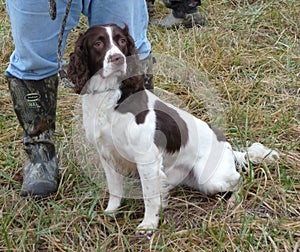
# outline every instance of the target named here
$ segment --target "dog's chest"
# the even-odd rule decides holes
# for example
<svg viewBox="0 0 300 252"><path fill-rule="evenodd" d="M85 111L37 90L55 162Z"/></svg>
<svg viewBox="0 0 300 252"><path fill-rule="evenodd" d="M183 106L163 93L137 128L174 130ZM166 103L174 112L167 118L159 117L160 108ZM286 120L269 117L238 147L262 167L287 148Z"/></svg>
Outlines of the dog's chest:
<svg viewBox="0 0 300 252"><path fill-rule="evenodd" d="M99 99L92 97L82 100L83 118L83 124L88 142L92 143L102 156L106 156L108 160L113 163L112 167L122 173L127 174L127 173L136 174L136 165L131 157L127 156L123 149L131 145L130 137L132 132L131 129L132 129L131 125L135 123L134 116L128 113L122 114L115 110L115 106L108 106L108 103L99 102Z"/></svg>
<svg viewBox="0 0 300 252"><path fill-rule="evenodd" d="M94 95L89 95L82 97L83 124L85 131L87 140L92 143L95 144L100 142L104 143L104 142L108 143L112 142L112 134L111 136L112 125L114 121L115 113L116 113L114 108L115 104L114 100L116 99L114 94L108 94L104 95L100 94Z"/></svg>

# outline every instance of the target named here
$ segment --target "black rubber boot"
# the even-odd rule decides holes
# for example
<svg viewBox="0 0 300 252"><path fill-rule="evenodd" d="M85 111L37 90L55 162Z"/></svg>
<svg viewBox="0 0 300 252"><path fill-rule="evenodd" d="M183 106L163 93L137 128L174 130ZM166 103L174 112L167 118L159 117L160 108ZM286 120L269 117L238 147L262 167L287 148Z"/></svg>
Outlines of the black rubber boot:
<svg viewBox="0 0 300 252"><path fill-rule="evenodd" d="M166 7L172 9L173 11L174 16L177 18L185 18L185 15L188 14L197 12L197 6L200 6L201 4L201 0L163 0L164 3Z"/></svg>
<svg viewBox="0 0 300 252"><path fill-rule="evenodd" d="M153 92L154 88L153 79L153 65L155 62L155 60L151 53L146 57L146 58L140 61L140 70L145 82L145 88L152 92Z"/></svg>
<svg viewBox="0 0 300 252"><path fill-rule="evenodd" d="M200 13L197 8L197 6L201 5L201 1L199 0L164 0L164 3L166 7L172 9L172 11L168 16L163 19L159 20L154 20L153 19L152 24L160 25L164 28L169 28L178 27L182 25L187 28L190 28L194 26L200 26L204 25L205 21L201 14Z"/></svg>
<svg viewBox="0 0 300 252"><path fill-rule="evenodd" d="M148 13L150 17L151 16L154 15L155 10L154 5L155 0L146 0Z"/></svg>
<svg viewBox="0 0 300 252"><path fill-rule="evenodd" d="M57 74L39 81L27 80L23 80L13 77L7 77L8 83L12 98L15 112L24 131L24 135L23 139L24 147L28 157L23 168L23 182L21 195L25 196L29 195L36 198L46 197L57 191L58 185L58 165L54 143L50 140L55 130L56 105L58 81Z"/></svg>

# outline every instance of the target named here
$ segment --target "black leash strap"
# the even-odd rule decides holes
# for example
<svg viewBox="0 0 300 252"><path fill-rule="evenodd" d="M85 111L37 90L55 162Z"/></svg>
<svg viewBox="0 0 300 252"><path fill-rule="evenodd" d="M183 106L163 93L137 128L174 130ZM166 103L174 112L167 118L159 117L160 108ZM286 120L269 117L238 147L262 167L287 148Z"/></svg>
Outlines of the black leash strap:
<svg viewBox="0 0 300 252"><path fill-rule="evenodd" d="M66 87L74 89L74 84L70 82L67 78L67 75L63 68L62 63L62 46L63 36L65 29L66 24L68 15L71 7L72 1L73 0L68 0L68 1L63 19L59 35L58 42L58 49L57 53L58 63L58 72L61 79L63 83ZM56 17L56 0L48 0L49 8L49 13L52 20L54 20Z"/></svg>

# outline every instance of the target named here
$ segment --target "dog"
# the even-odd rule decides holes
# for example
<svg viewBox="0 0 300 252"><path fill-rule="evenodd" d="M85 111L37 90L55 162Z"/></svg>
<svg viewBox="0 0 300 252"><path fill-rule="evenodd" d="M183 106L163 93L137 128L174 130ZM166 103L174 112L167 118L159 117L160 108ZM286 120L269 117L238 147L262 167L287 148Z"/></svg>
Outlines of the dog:
<svg viewBox="0 0 300 252"><path fill-rule="evenodd" d="M137 226L138 234L149 234L158 227L160 208L166 206L166 196L170 189L178 185L186 185L202 192L207 195L213 195L217 193L237 190L241 176L238 170L238 166L247 167L248 161L258 163L268 160L272 161L279 156L277 152L269 149L259 143L255 143L244 152L234 151L222 132L187 112L161 100L151 92L144 89L144 82L139 71L139 59L137 50L133 39L126 24L122 28L114 24L91 26L84 34L80 35L76 42L74 51L70 55L68 69L68 77L75 85L75 91L82 96L83 123L87 140L95 146L99 154L102 166L105 172L109 191L109 200L105 212L112 213L119 208L124 191L124 175L129 173L140 177L145 208L143 221Z"/></svg>

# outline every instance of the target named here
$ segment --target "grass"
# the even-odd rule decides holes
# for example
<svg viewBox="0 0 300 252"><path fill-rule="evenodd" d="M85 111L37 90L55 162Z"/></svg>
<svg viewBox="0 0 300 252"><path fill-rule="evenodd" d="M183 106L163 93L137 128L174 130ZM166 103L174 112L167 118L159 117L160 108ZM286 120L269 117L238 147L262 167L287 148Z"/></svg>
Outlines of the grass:
<svg viewBox="0 0 300 252"><path fill-rule="evenodd" d="M126 199L116 218L110 219L103 213L107 200L107 192L80 168L80 161L75 157L72 136L74 109L78 97L60 85L59 92L57 130L55 137L60 165L61 183L57 194L44 200L36 200L20 197L22 163L25 157L21 145L22 132L14 114L4 75L13 48L8 18L5 12L5 2L1 0L0 5L1 84L0 145L0 251L289 251L300 251L300 146L300 127L299 123L300 97L300 2L295 0L264 1L228 0L217 1L205 0L200 10L206 17L206 25L202 28L165 30L150 24L148 35L158 59L155 68L159 71L163 58L171 57L171 72L155 75L155 85L167 90L180 97L192 113L207 121L214 122L217 116L221 116L220 124L235 148L241 148L254 141L259 141L280 152L281 158L276 164L251 166L248 173L243 173L242 190L239 194L239 199L233 208L229 207L225 198L220 195L210 198L188 188L177 188L171 192L169 206L163 211L160 228L149 240L135 236L135 228L143 217L143 202L139 199ZM83 18L80 24L69 37L67 52L71 50L78 33L87 27ZM154 18L161 18L169 12L158 1Z"/></svg>

